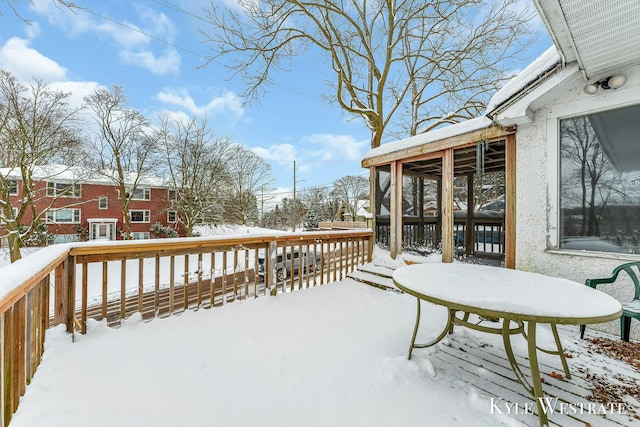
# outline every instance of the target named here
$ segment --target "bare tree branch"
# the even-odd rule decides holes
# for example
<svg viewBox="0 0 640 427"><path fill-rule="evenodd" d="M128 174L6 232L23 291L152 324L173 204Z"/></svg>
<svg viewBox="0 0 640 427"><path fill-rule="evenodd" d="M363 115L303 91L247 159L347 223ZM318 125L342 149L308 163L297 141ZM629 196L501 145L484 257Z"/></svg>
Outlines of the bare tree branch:
<svg viewBox="0 0 640 427"><path fill-rule="evenodd" d="M213 27L200 31L213 52L205 65L220 58L225 59L233 77L241 77L247 86L243 96L248 103L263 96L277 71L287 69L298 56L306 52L322 58L334 77L328 84L334 91L329 100L336 103L346 112L362 118L371 133L371 147L379 146L388 126L394 127L398 133L413 134L477 115L482 111L489 95L507 76L508 65L503 61L519 52L521 38L527 31L527 22L534 15L530 10L522 9L519 0L462 0L458 1L384 0L373 2L358 0L239 0L235 7L223 7L212 2L205 12ZM314 65L319 68L323 64L318 61Z"/></svg>

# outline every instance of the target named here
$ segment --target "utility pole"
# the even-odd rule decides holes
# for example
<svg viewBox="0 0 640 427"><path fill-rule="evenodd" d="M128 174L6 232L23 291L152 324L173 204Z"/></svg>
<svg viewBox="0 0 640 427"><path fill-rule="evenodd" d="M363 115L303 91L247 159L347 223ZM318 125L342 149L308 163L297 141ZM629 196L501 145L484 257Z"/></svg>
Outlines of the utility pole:
<svg viewBox="0 0 640 427"><path fill-rule="evenodd" d="M263 227L265 226L264 221L264 183L261 187L261 203L260 222L260 226Z"/></svg>
<svg viewBox="0 0 640 427"><path fill-rule="evenodd" d="M291 208L292 214L292 231L295 232L296 220L296 196L296 162L294 159L293 164L293 197L292 210Z"/></svg>

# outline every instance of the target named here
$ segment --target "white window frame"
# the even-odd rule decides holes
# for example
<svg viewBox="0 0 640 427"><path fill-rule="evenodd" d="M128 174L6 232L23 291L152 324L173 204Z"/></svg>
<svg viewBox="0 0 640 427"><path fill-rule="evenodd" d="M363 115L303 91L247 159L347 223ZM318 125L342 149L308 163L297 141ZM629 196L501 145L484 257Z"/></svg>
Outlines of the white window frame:
<svg viewBox="0 0 640 427"><path fill-rule="evenodd" d="M169 210L168 212L167 210L167 222L171 224L177 223L178 221L178 215L177 211L173 210ZM171 219L171 216L173 216L173 219Z"/></svg>
<svg viewBox="0 0 640 427"><path fill-rule="evenodd" d="M146 209L133 209L128 211L130 212L129 213L130 219L132 223L150 223L150 210ZM136 212L142 212L143 217L143 221L137 221L133 219L133 213Z"/></svg>
<svg viewBox="0 0 640 427"><path fill-rule="evenodd" d="M565 251L559 248L560 236L560 126L560 120L597 113L603 111L638 105L638 100L634 89L621 92L614 92L605 97L581 94L571 102L557 104L548 111L546 121L547 160L548 192L548 242L547 249L554 251ZM616 257L615 253L607 256ZM586 254L590 251L582 251Z"/></svg>
<svg viewBox="0 0 640 427"><path fill-rule="evenodd" d="M151 191L150 187L138 187L134 189L129 189L130 197L131 200L140 200L147 201L151 200L150 195ZM142 192L142 197L139 197L139 194L135 194Z"/></svg>
<svg viewBox="0 0 640 427"><path fill-rule="evenodd" d="M19 194L18 189L18 180L6 180L10 183L9 192L8 191L9 196L15 196Z"/></svg>
<svg viewBox="0 0 640 427"><path fill-rule="evenodd" d="M16 207L12 207L13 217L13 219L14 221L18 213L18 208ZM5 222L2 218L1 216L0 218L0 224L4 224Z"/></svg>
<svg viewBox="0 0 640 427"><path fill-rule="evenodd" d="M106 196L100 196L98 199L98 208L101 210L107 210L108 208L108 197Z"/></svg>
<svg viewBox="0 0 640 427"><path fill-rule="evenodd" d="M132 232L132 240L141 240L150 239L150 232Z"/></svg>
<svg viewBox="0 0 640 427"><path fill-rule="evenodd" d="M77 183L62 183L50 181L46 181L46 192L47 196L54 197L77 198L81 198L81 184ZM65 195L65 193L70 186L73 190Z"/></svg>
<svg viewBox="0 0 640 427"><path fill-rule="evenodd" d="M52 209L47 211L46 216L46 220L48 223L61 224L81 224L81 209L77 208L60 208L58 209ZM62 220L62 221L57 218L57 212L72 211L72 217L71 221Z"/></svg>

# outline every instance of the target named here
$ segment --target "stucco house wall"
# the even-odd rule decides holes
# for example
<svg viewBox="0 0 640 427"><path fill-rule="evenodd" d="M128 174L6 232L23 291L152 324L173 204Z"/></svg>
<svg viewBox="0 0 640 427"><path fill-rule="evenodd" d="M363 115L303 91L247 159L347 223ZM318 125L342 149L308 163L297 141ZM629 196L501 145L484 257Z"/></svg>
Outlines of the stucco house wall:
<svg viewBox="0 0 640 427"><path fill-rule="evenodd" d="M624 262L640 260L640 255L581 251L558 250L559 200L559 119L640 103L640 67L636 66L621 71L627 76L627 83L617 90L601 91L594 95L584 94L584 80L574 76L559 85L537 105L529 105L532 113L532 123L518 125L516 135L516 231L516 268L561 277L580 282L588 278L608 276L612 269ZM599 288L621 300L631 299L633 286L624 282L614 286L600 286ZM619 321L604 324L598 328L615 334L619 334ZM632 338L640 339L640 329L636 323L632 329Z"/></svg>

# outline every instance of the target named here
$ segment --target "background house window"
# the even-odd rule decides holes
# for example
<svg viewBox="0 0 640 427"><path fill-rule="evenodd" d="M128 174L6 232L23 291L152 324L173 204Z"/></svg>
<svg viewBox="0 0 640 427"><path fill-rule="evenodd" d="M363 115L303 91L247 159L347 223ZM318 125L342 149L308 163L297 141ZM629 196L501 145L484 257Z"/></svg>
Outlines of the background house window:
<svg viewBox="0 0 640 427"><path fill-rule="evenodd" d="M17 216L18 212L18 208L16 207L12 207L12 215L13 215L11 219L15 219ZM3 211L0 210L0 224L2 224L6 222L3 214Z"/></svg>
<svg viewBox="0 0 640 427"><path fill-rule="evenodd" d="M103 210L108 209L108 197L104 196L100 196L98 202L99 200L99 209Z"/></svg>
<svg viewBox="0 0 640 427"><path fill-rule="evenodd" d="M53 223L63 223L80 224L80 209L76 208L64 208L62 209L49 210L46 215L47 221Z"/></svg>
<svg viewBox="0 0 640 427"><path fill-rule="evenodd" d="M150 237L150 233L148 232L132 232L132 239L135 240L149 239Z"/></svg>
<svg viewBox="0 0 640 427"><path fill-rule="evenodd" d="M176 201L177 199L177 191L172 189L169 189L168 192L168 200L171 201Z"/></svg>
<svg viewBox="0 0 640 427"><path fill-rule="evenodd" d="M167 222L169 223L173 223L177 222L177 212L172 210L171 210L167 212Z"/></svg>
<svg viewBox="0 0 640 427"><path fill-rule="evenodd" d="M130 212L129 210L131 222L137 222L146 223L150 222L150 211L148 210L131 210Z"/></svg>
<svg viewBox="0 0 640 427"><path fill-rule="evenodd" d="M47 182L47 196L54 197L74 197L78 198L81 197L81 185L79 184L61 183Z"/></svg>
<svg viewBox="0 0 640 427"><path fill-rule="evenodd" d="M134 200L150 200L150 188L144 187L139 187L141 188L136 188L132 190L131 191L131 199Z"/></svg>
<svg viewBox="0 0 640 427"><path fill-rule="evenodd" d="M5 181L8 188L8 194L11 195L18 195L18 184L17 180L9 180Z"/></svg>
<svg viewBox="0 0 640 427"><path fill-rule="evenodd" d="M560 120L560 249L579 249L608 252L640 253L640 146L637 139L640 134L640 105Z"/></svg>

